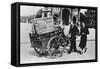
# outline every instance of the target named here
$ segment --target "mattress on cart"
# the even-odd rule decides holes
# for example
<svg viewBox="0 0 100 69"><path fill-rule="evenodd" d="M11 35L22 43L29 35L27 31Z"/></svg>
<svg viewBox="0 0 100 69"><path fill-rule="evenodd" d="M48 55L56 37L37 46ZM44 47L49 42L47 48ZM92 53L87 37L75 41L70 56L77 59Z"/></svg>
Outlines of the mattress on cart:
<svg viewBox="0 0 100 69"><path fill-rule="evenodd" d="M35 24L37 33L40 34L50 33L51 32L55 30L55 28L52 18L39 18L35 20L36 23Z"/></svg>

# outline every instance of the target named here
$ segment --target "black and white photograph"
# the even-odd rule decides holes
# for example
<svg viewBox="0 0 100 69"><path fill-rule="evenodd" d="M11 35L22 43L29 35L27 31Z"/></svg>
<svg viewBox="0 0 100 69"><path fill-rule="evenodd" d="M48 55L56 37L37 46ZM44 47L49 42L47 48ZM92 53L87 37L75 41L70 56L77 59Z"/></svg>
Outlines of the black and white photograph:
<svg viewBox="0 0 100 69"><path fill-rule="evenodd" d="M96 10L94 9L85 8L71 7L59 7L39 6L35 6L21 5L20 8L20 64L37 63L53 62L72 61L90 60L94 60L96 59L95 55L96 57L96 23L97 25L96 16Z"/></svg>

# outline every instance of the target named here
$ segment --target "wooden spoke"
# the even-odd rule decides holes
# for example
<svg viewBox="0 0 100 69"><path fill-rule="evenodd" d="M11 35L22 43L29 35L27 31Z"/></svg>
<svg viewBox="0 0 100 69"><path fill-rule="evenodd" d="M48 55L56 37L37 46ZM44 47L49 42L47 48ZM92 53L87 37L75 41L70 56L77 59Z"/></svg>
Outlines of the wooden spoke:
<svg viewBox="0 0 100 69"><path fill-rule="evenodd" d="M61 55L62 53L60 51L60 47L61 49L60 45L61 46L63 47L63 45L62 44L66 41L60 36L55 36L51 38L48 43L47 48L48 54L52 59L52 57L55 58L58 56L56 55Z"/></svg>

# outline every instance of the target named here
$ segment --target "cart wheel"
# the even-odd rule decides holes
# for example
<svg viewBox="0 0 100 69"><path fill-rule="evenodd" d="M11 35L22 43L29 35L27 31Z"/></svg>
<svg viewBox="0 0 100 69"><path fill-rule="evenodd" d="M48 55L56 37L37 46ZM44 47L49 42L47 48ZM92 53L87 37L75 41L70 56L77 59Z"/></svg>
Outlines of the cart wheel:
<svg viewBox="0 0 100 69"><path fill-rule="evenodd" d="M48 42L47 49L47 53L48 53L47 57L52 58L61 57L64 49L65 41L61 36L55 36L51 38Z"/></svg>
<svg viewBox="0 0 100 69"><path fill-rule="evenodd" d="M34 47L34 49L39 56L41 56L45 54L45 50L41 47Z"/></svg>

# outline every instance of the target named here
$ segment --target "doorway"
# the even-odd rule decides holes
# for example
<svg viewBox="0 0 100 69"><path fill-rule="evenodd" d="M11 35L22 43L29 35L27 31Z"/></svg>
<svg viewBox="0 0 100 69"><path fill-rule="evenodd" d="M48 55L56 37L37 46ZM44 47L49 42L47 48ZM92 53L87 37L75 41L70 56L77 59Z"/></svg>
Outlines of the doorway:
<svg viewBox="0 0 100 69"><path fill-rule="evenodd" d="M63 9L62 12L62 16L63 24L65 25L69 25L69 19L70 11L67 9Z"/></svg>

